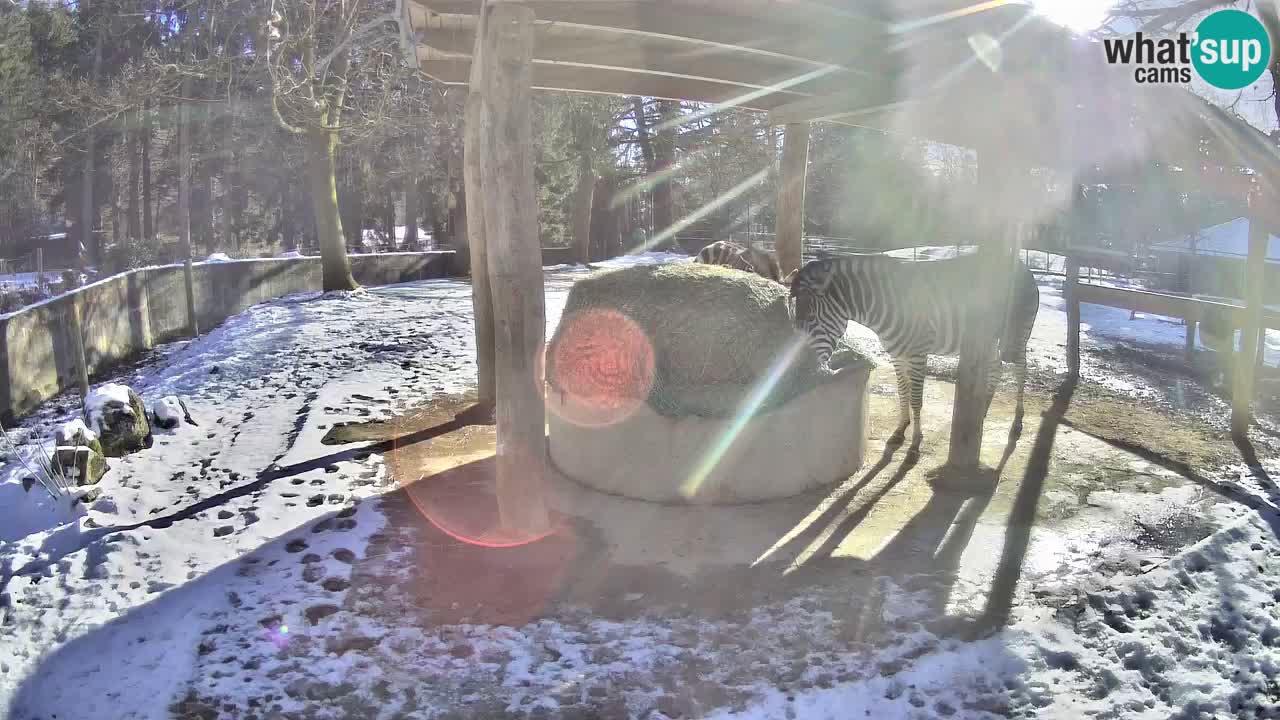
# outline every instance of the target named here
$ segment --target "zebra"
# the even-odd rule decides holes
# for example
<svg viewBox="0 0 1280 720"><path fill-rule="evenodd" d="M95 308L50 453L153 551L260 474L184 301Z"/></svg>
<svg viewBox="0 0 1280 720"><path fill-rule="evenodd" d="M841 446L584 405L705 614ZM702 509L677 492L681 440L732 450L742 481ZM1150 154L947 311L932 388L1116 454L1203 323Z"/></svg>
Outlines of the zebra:
<svg viewBox="0 0 1280 720"><path fill-rule="evenodd" d="M973 257L915 262L879 255L854 255L810 261L793 278L790 294L795 304L795 326L806 332L823 368L827 368L836 341L843 336L850 320L875 331L895 367L899 402L899 424L888 442L900 445L910 424L915 421L911 448L918 448L922 440L921 411L928 355L958 355L966 318L974 310L1005 313L1003 293L990 308L979 308L973 285L984 259ZM1016 363L1017 395L1015 417L1010 436L1015 439L1021 432L1026 375L1026 346L1038 312L1039 290L1029 269L1020 261L1015 269L1009 310L998 332L998 349L993 347L987 376L986 401L988 408L1001 371L1001 361Z"/></svg>
<svg viewBox="0 0 1280 720"><path fill-rule="evenodd" d="M783 281L780 267L776 258L772 253L755 248L746 247L727 241L719 241L706 246L698 254L694 262L722 266L754 273L779 283Z"/></svg>

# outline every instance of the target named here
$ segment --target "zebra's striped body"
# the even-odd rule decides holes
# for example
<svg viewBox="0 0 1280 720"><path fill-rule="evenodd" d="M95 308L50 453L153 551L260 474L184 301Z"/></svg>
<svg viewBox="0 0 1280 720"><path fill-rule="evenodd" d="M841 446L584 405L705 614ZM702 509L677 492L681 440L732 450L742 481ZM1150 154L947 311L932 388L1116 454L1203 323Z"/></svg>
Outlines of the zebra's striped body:
<svg viewBox="0 0 1280 720"><path fill-rule="evenodd" d="M776 282L782 282L781 270L776 257L771 253L755 248L747 248L728 241L718 241L703 248L696 257L696 262L723 266L757 274Z"/></svg>
<svg viewBox="0 0 1280 720"><path fill-rule="evenodd" d="M1017 403L1013 433L1020 433L1026 375L1025 348L1038 311L1039 291L1030 272L1021 262L1015 270L1007 314L1004 293L979 294L975 287L983 259L971 257L935 261L911 262L880 255L860 255L811 261L792 279L791 294L795 301L795 324L808 333L812 345L824 366L829 361L835 342L844 334L851 320L874 331L895 365L900 405L899 425L891 440L902 441L907 427L914 419L913 447L922 440L920 417L928 355L958 355L969 312L999 313L1004 319L998 330L997 347L992 347L987 382L987 404L1000 377L1001 361L1016 363ZM988 308L974 307L981 302L991 302ZM986 301L981 296L999 296Z"/></svg>

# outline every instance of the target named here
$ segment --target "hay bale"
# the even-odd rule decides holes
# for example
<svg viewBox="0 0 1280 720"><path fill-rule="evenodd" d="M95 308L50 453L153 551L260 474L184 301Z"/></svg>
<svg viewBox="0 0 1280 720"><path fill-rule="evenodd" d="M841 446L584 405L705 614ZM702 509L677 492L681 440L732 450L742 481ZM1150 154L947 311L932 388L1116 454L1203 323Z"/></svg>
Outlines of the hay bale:
<svg viewBox="0 0 1280 720"><path fill-rule="evenodd" d="M786 287L756 275L698 263L672 263L624 268L597 273L579 280L570 291L560 324L548 347L546 376L551 390L577 395L590 395L623 405L629 399L642 399L662 415L724 417L738 412L754 389L767 389L754 410L765 411L828 379L803 335L794 329ZM840 356L839 367L868 361L847 348ZM776 375L778 381L770 384L759 381Z"/></svg>

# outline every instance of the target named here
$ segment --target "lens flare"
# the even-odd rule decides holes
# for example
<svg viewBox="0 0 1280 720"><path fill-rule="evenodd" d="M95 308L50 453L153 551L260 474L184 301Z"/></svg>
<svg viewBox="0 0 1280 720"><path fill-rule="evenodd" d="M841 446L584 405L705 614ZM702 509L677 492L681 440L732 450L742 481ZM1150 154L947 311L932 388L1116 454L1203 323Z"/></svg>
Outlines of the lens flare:
<svg viewBox="0 0 1280 720"><path fill-rule="evenodd" d="M655 352L647 334L631 319L616 310L590 309L565 317L550 356L550 409L568 422L585 427L602 427L615 424L631 416L649 397L655 379Z"/></svg>

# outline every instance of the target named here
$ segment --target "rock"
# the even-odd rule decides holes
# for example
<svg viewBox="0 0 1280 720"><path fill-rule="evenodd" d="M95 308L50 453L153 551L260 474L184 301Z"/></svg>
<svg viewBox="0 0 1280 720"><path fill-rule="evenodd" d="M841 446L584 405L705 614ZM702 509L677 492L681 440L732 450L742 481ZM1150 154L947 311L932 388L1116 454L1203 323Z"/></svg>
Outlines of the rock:
<svg viewBox="0 0 1280 720"><path fill-rule="evenodd" d="M167 396L154 402L152 406L152 416L156 425L163 429L174 429L179 425L185 415L180 400L175 396Z"/></svg>
<svg viewBox="0 0 1280 720"><path fill-rule="evenodd" d="M93 389L85 400L85 418L91 429L97 433L104 454L108 457L121 457L127 454L150 446L153 439L145 406L136 392L127 386L116 384L106 384Z"/></svg>
<svg viewBox="0 0 1280 720"><path fill-rule="evenodd" d="M79 486L96 485L108 469L104 456L90 447L82 446L60 446L55 448L53 461L56 468L61 471L64 477Z"/></svg>
<svg viewBox="0 0 1280 720"><path fill-rule="evenodd" d="M36 481L34 477L30 476L26 476L22 478L21 483L24 491L29 492L34 485Z"/></svg>

